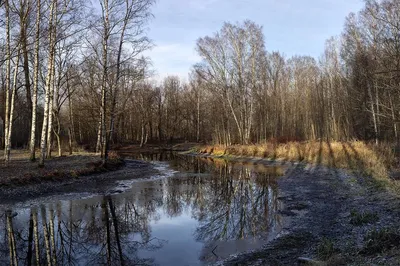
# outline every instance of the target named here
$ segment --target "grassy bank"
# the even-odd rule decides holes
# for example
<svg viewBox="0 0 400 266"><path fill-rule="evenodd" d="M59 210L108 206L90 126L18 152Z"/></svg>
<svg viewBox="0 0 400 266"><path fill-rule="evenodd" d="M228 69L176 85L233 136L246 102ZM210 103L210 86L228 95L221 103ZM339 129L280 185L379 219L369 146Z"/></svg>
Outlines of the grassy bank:
<svg viewBox="0 0 400 266"><path fill-rule="evenodd" d="M98 156L92 153L82 152L73 155L60 157L55 157L46 161L45 168L39 168L36 162L30 162L28 153L24 151L15 151L9 167L0 166L0 187L15 187L34 184L39 184L45 182L59 182L71 180L84 176L116 170L124 165L124 161L115 153L111 152L109 160L106 166L104 166Z"/></svg>
<svg viewBox="0 0 400 266"><path fill-rule="evenodd" d="M194 148L195 152L217 156L234 156L257 157L266 158L275 160L298 161L338 168L350 169L364 175L371 176L376 181L392 185L397 191L400 187L399 182L391 179L389 174L396 166L396 156L393 147L383 144L378 146L358 141L346 142L329 142L311 141L309 142L291 142L282 144L278 143L271 143L252 145L234 145L230 146L216 145L201 146Z"/></svg>

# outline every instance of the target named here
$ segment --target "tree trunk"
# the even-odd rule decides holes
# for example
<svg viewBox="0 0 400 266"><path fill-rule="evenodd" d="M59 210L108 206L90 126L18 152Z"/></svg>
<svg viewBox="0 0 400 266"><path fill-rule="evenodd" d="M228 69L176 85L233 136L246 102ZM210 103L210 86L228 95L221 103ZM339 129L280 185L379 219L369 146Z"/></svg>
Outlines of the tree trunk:
<svg viewBox="0 0 400 266"><path fill-rule="evenodd" d="M20 20L20 34L22 50L23 60L23 65L25 81L26 95L26 99L28 107L30 114L32 113L33 105L32 107L31 85L29 72L30 74L29 64L28 49L27 30L28 24L27 26L27 21L29 13L29 7L22 5L21 9Z"/></svg>
<svg viewBox="0 0 400 266"><path fill-rule="evenodd" d="M102 57L103 70L101 90L101 119L102 127L101 125L102 132L101 137L102 135L102 161L103 165L106 165L108 158L108 149L109 141L107 137L106 126L106 114L107 94L106 90L108 70L108 51L109 29L109 11L108 0L104 0L103 12L105 12L104 16L103 49L103 59Z"/></svg>
<svg viewBox="0 0 400 266"><path fill-rule="evenodd" d="M10 36L10 20L9 1L7 0L5 1L6 19L6 63L6 70L5 103L5 117L4 122L5 120L4 135L4 155L5 163L8 164L7 158L8 148L9 144L7 142L8 138L9 116L9 111L10 107L9 106L10 98L9 93L10 95L11 79L11 54L10 41L11 43Z"/></svg>
<svg viewBox="0 0 400 266"><path fill-rule="evenodd" d="M46 155L46 146L48 127L49 118L49 114L52 110L50 108L50 94L52 86L52 78L54 66L55 41L55 36L53 36L55 32L52 27L55 27L53 20L56 20L57 0L52 0L50 11L49 27L50 31L49 40L50 38L49 55L48 64L47 68L46 87L45 105L44 112L44 118L42 127L41 142L40 148L41 148L39 164L39 167L44 167L44 162Z"/></svg>
<svg viewBox="0 0 400 266"><path fill-rule="evenodd" d="M368 85L368 92L370 99L370 106L372 114L374 128L375 138L375 142L378 146L378 132L377 119L374 104L372 93L372 91L369 83Z"/></svg>
<svg viewBox="0 0 400 266"><path fill-rule="evenodd" d="M61 126L59 114L59 111L57 111L55 117L56 117L57 125L57 129L54 128L53 130L55 137L56 135L58 151L58 156L61 157L62 155L62 150L60 134L61 132Z"/></svg>
<svg viewBox="0 0 400 266"><path fill-rule="evenodd" d="M34 67L33 88L32 111L31 127L30 142L30 160L35 161L35 152L36 132L36 128L37 98L38 89L39 67L39 56L40 34L40 23L41 15L40 17L41 11L41 0L37 0L37 8L36 31L35 44Z"/></svg>
<svg viewBox="0 0 400 266"><path fill-rule="evenodd" d="M140 147L143 147L144 143L144 138L145 130L144 123L142 120L141 125L141 138Z"/></svg>
<svg viewBox="0 0 400 266"><path fill-rule="evenodd" d="M69 131L68 129L69 135L69 154L72 155L73 151L73 145L77 144L76 143L75 132L73 114L73 107L69 81L69 79L67 76L67 91L68 95L69 113Z"/></svg>
<svg viewBox="0 0 400 266"><path fill-rule="evenodd" d="M97 153L101 153L102 151L102 120L103 122L102 115L102 110L100 113L100 121L98 125L97 135L96 152ZM81 137L81 134L80 135ZM81 141L82 143L82 140Z"/></svg>
<svg viewBox="0 0 400 266"><path fill-rule="evenodd" d="M116 76L114 86L114 90L112 102L110 116L111 114L110 123L109 141L111 141L113 137L115 118L116 101L119 89L118 83L119 83L120 76L121 60L122 49L124 40L126 27L128 22L129 8L127 5L126 16L125 14L124 24L121 32L119 45L117 57L116 68L117 66L116 72Z"/></svg>
<svg viewBox="0 0 400 266"><path fill-rule="evenodd" d="M60 97L59 92L60 94L61 78L61 73L58 74L58 80L56 85L55 83L54 96L54 101L56 108L53 108L54 110L53 114L55 118L57 124L56 129L54 126L52 131L56 137L57 141L58 152L58 156L61 157L62 155L62 151L60 135L61 131L60 114L61 105L60 102ZM60 73L62 66L59 66ZM51 156L51 152L49 152L49 157ZM52 141L48 142L51 144Z"/></svg>
<svg viewBox="0 0 400 266"><path fill-rule="evenodd" d="M14 68L13 86L12 90L10 108L10 112L8 130L5 151L6 149L6 154L5 163L7 167L10 159L11 144L11 140L13 125L13 120L15 104L15 99L17 87L18 68L20 55L20 46L18 46L16 64Z"/></svg>
<svg viewBox="0 0 400 266"><path fill-rule="evenodd" d="M49 102L48 119L47 138L47 151L46 158L51 158L52 154L52 143L53 123L54 105L55 85L55 70L54 61L53 63L53 67L52 72L53 70L52 77L51 86L49 96Z"/></svg>

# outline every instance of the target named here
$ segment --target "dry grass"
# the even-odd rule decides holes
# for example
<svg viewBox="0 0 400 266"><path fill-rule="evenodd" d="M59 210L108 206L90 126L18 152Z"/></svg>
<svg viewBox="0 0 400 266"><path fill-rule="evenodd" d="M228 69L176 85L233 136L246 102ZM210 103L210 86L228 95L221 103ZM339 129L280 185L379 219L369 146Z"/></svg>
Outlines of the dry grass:
<svg viewBox="0 0 400 266"><path fill-rule="evenodd" d="M73 153L75 154L70 156L56 157L45 161L45 168L39 168L37 162L30 162L28 153L22 150L18 151L14 150L11 155L11 160L9 166L7 167L0 163L0 186L21 186L31 184L36 184L44 182L56 182L70 180L83 176L114 170L120 167L125 162L116 154L118 153L110 152L107 166L103 166L98 156L93 153L83 152Z"/></svg>
<svg viewBox="0 0 400 266"><path fill-rule="evenodd" d="M257 157L290 161L298 161L338 168L344 168L354 170L371 177L380 182L388 182L395 187L400 187L399 183L389 179L389 172L394 165L396 160L393 148L388 145L381 145L379 146L367 144L361 141L341 142L330 142L311 141L307 142L270 143L253 145L234 145L230 146L216 145L197 147L194 151L219 156L234 156Z"/></svg>
<svg viewBox="0 0 400 266"><path fill-rule="evenodd" d="M237 161L232 165L237 166L244 167L248 169L253 169L257 171L255 172L267 174L271 176L280 176L284 175L285 171L285 168L281 166L267 166L263 164L259 164L255 162L249 161ZM228 161L224 158L211 158L207 157L205 158L200 158L201 161L212 165L217 166L217 168L225 167L227 165Z"/></svg>

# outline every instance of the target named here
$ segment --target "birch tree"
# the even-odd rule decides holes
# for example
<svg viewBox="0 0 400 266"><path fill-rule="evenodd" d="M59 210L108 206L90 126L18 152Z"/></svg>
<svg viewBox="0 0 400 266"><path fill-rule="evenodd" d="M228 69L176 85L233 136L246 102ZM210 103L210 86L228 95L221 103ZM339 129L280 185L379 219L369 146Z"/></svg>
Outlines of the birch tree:
<svg viewBox="0 0 400 266"><path fill-rule="evenodd" d="M104 0L101 4L102 10L103 28L102 51L102 68L101 91L101 135L102 151L101 155L103 164L106 165L108 157L108 147L109 141L108 143L106 128L107 94L106 86L107 81L108 69L108 44L110 36L109 5L108 0Z"/></svg>
<svg viewBox="0 0 400 266"><path fill-rule="evenodd" d="M38 94L39 72L39 59L40 37L40 32L41 10L41 0L36 0L36 21L35 25L36 29L35 36L34 61L33 87L32 110L31 128L30 139L30 160L35 162L36 158L35 150L36 144L36 137L37 115L37 104Z"/></svg>
<svg viewBox="0 0 400 266"><path fill-rule="evenodd" d="M11 78L11 50L10 45L11 47L10 28L10 12L9 1L5 0L4 5L5 5L6 25L6 64L5 87L5 117L4 122L5 120L4 137L5 138L4 145L4 155L5 163L7 166L9 159L9 154L10 144L8 143L9 123L10 96Z"/></svg>
<svg viewBox="0 0 400 266"><path fill-rule="evenodd" d="M40 154L39 167L44 167L44 161L46 156L46 152L48 135L49 119L49 115L52 111L50 108L50 97L52 86L54 70L55 45L56 38L55 33L56 35L55 21L57 18L57 0L52 0L49 13L49 54L47 66L47 74L45 87L46 91L45 97L44 118L42 128L40 147Z"/></svg>
<svg viewBox="0 0 400 266"><path fill-rule="evenodd" d="M209 88L215 91L226 104L226 108L230 112L237 129L239 142L247 144L250 140L250 136L252 125L253 101L252 98L257 81L257 66L256 61L265 53L263 35L261 27L249 21L245 21L244 23L235 25L227 23L223 26L222 30L213 37L200 38L197 43L197 50L203 61L202 65L198 65L198 72L202 77L209 84Z"/></svg>
<svg viewBox="0 0 400 266"><path fill-rule="evenodd" d="M100 3L102 12L101 15L101 27L97 27L96 31L101 37L101 64L102 69L101 88L101 93L100 120L98 134L97 149L101 147L101 155L103 164L107 164L109 143L114 131L115 119L115 112L119 88L118 84L121 77L121 66L123 62L130 61L135 61L137 56L146 49L148 48L149 40L143 36L145 26L151 14L149 10L154 0L114 0L110 1L106 0L101 0ZM111 104L109 126L109 131L107 131L107 112L108 100ZM123 59L123 47L129 43L132 45L127 52L127 56ZM118 36L118 45L115 53L111 42L117 37ZM111 56L116 55L116 60ZM95 47L91 42L90 46Z"/></svg>
<svg viewBox="0 0 400 266"><path fill-rule="evenodd" d="M10 112L9 119L9 123L7 132L6 147L6 157L5 162L6 160L6 165L7 167L10 159L11 144L11 140L12 132L13 128L15 103L15 99L17 91L18 74L18 70L20 55L21 50L20 45L18 45L17 52L17 56L14 68L13 80L11 96L10 109L9 114Z"/></svg>

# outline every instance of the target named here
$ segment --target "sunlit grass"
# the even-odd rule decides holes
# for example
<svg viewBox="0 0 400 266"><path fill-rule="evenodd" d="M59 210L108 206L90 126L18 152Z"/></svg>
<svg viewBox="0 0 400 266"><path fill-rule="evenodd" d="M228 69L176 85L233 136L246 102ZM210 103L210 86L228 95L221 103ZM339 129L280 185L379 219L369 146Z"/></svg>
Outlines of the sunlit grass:
<svg viewBox="0 0 400 266"><path fill-rule="evenodd" d="M350 169L358 172L364 175L373 177L377 184L389 185L393 188L400 192L400 186L399 182L389 179L389 172L395 161L395 155L391 146L386 144L382 144L378 146L360 141L341 142L313 141L305 142L272 143L245 145L233 145L229 146L219 145L208 145L195 148L197 152L209 154L216 156L237 156L266 158L275 160L296 161L304 162L331 167Z"/></svg>

